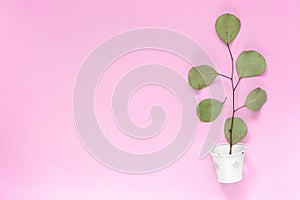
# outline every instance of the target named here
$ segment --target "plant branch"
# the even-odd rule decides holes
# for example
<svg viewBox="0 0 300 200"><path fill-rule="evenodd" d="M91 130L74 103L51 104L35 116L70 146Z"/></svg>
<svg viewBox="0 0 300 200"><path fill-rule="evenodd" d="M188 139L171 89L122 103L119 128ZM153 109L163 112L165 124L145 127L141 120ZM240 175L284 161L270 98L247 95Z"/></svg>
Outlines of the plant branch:
<svg viewBox="0 0 300 200"><path fill-rule="evenodd" d="M235 113L236 112L241 109L247 106L245 105L241 106L239 108L235 109Z"/></svg>
<svg viewBox="0 0 300 200"><path fill-rule="evenodd" d="M234 63L232 53L229 45L227 42L227 47L230 55L232 68L231 69L231 77L232 93L232 116L231 127L229 131L230 133L230 149L229 154L233 153L232 152L233 140L233 130L235 111L236 113L235 108L235 88L233 78L234 67Z"/></svg>
<svg viewBox="0 0 300 200"><path fill-rule="evenodd" d="M237 83L236 84L234 88L235 91L240 82L242 78L239 78Z"/></svg>
<svg viewBox="0 0 300 200"><path fill-rule="evenodd" d="M226 78L231 80L232 79L228 76L218 73L218 75L219 75Z"/></svg>
<svg viewBox="0 0 300 200"><path fill-rule="evenodd" d="M231 79L230 77L232 85L232 89L234 89L233 77L234 67L234 63L232 53L229 45L227 42L227 47L230 54L231 60L231 66L232 64L231 73Z"/></svg>
<svg viewBox="0 0 300 200"><path fill-rule="evenodd" d="M224 102L223 100L223 104L226 102L227 98L227 97L226 95Z"/></svg>

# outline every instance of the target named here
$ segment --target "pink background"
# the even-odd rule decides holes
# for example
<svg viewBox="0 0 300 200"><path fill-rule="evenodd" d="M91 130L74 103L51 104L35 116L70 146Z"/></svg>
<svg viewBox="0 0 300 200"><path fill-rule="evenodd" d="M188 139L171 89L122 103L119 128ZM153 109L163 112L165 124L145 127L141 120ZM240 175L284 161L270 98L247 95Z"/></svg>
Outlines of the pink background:
<svg viewBox="0 0 300 200"><path fill-rule="evenodd" d="M288 1L260 0L245 1L223 0L196 0L174 1L167 0L95 1L74 1L2 0L0 4L0 92L1 96L0 145L0 199L126 199L135 200L170 199L174 200L185 199L243 200L258 199L299 199L300 167L299 157L300 91L299 83L300 21L299 3L295 0ZM90 156L80 143L73 120L72 105L73 86L81 65L91 51L100 43L120 32L140 27L159 27L178 31L192 38L204 47L218 68L225 73L229 73L230 62L227 50L215 33L214 26L215 19L224 12L232 12L242 20L242 30L231 46L235 57L243 50L255 49L264 55L267 61L267 70L263 77L244 81L240 86L241 95L237 102L241 103L248 92L256 86L260 86L267 90L269 99L259 114L244 110L239 113L248 122L249 134L244 142L251 146L246 155L244 180L236 184L226 185L217 183L211 159L197 160L207 125L199 124L199 130L194 142L185 155L174 164L159 172L141 175L133 175L120 173L103 166ZM160 136L144 143L127 139L124 135L118 137L116 127L108 121L103 126L111 140L120 147L135 152L150 152L163 147L176 135L179 109L176 100L162 88L146 87L144 92L137 92L133 98L129 109L135 122L142 125L148 123L147 110L151 104L159 102L164 105L169 117L165 129ZM169 64L185 78L190 66L175 56L160 52L146 51L131 55L118 62L132 66L149 62ZM101 102L101 96L109 89L97 90L97 98ZM100 121L103 116L100 103L97 112ZM111 67L112 73L119 73L117 64ZM145 93L153 97L143 103ZM200 92L199 99L203 98Z"/></svg>

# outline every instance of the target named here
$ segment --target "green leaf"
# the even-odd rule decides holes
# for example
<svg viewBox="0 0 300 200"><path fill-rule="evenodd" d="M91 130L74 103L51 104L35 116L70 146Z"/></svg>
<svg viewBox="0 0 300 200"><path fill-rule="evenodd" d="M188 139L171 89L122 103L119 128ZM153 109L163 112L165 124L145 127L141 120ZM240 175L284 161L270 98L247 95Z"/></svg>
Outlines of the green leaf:
<svg viewBox="0 0 300 200"><path fill-rule="evenodd" d="M257 76L261 74L265 71L266 66L266 62L263 56L257 52L252 50L250 51L243 51L238 57L236 61L236 67L238 75L240 78Z"/></svg>
<svg viewBox="0 0 300 200"><path fill-rule="evenodd" d="M245 105L248 109L255 111L259 111L266 101L267 100L267 96L266 92L262 89L260 88L256 88L248 94Z"/></svg>
<svg viewBox="0 0 300 200"><path fill-rule="evenodd" d="M215 26L216 31L221 40L223 40L226 44L230 44L235 38L239 32L241 25L240 20L235 16L231 14L227 13L227 14L220 15L216 21Z"/></svg>
<svg viewBox="0 0 300 200"><path fill-rule="evenodd" d="M221 102L215 99L205 99L198 104L197 109L197 113L200 120L204 122L210 122L216 119L219 115L222 109L224 102Z"/></svg>
<svg viewBox="0 0 300 200"><path fill-rule="evenodd" d="M218 75L218 74L215 70L215 69L210 66L206 65L202 65L200 66L191 68L188 75L188 80L191 87L197 90L199 90L211 84Z"/></svg>
<svg viewBox="0 0 300 200"><path fill-rule="evenodd" d="M243 120L239 118L235 117L233 121L233 126L232 143L233 145L239 142L246 136L247 132L247 126ZM225 123L224 130L226 139L230 144L230 133L232 118L228 118Z"/></svg>

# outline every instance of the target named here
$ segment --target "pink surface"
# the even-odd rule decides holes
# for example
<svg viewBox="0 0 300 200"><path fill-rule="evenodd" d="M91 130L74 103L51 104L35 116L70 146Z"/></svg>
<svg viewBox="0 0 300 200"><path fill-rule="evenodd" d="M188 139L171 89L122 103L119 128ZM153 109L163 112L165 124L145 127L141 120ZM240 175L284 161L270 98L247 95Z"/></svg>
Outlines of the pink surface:
<svg viewBox="0 0 300 200"><path fill-rule="evenodd" d="M299 199L300 167L299 157L300 89L299 84L300 20L299 3L295 0L286 2L269 0L239 1L228 0L224 1L211 0L163 1L154 0L148 1L133 0L129 1L40 1L34 0L24 1L9 0L0 2L0 64L1 68L0 77L1 110L0 131L0 199L50 199L141 199L145 200L160 199L196 199L232 200L269 199ZM199 133L191 147L181 159L171 166L159 172L141 175L132 175L117 172L101 165L89 155L80 143L73 120L72 105L72 95L74 83L83 61L97 45L113 35L133 28L154 26L178 31L192 38L205 48L218 68L225 73L229 72L230 61L225 47L220 41L214 31L214 21L223 12L232 12L242 20L242 30L231 46L235 57L243 50L255 49L264 55L267 61L267 71L263 77L244 81L241 85L239 102L242 102L245 96L253 87L250 83L254 83L268 91L268 102L260 113L253 113L245 110L240 113L248 123L250 133L244 141L251 147L246 155L244 180L236 184L224 185L217 182L210 158L198 160L199 151L205 134L205 125L199 123ZM120 147L135 152L150 152L166 145L174 136L173 132L177 130L178 116L174 115L179 112L177 103L173 96L158 88L145 88L147 92L154 95L150 102L142 103L143 93L137 93L132 102L137 104L129 107L133 120L138 124L148 124L145 108L161 99L160 95L170 99L168 104L161 102L172 115L168 115L170 122L160 136L142 145L123 136L119 138L114 133L116 128L108 121L104 128L109 133L108 137ZM184 66L185 62L174 56L149 51L143 56L128 57L130 66L149 61L171 64L177 63L173 68L185 77L190 66ZM101 91L97 90L97 98L108 89ZM111 69L118 73L118 66L114 65ZM103 116L98 108L99 120Z"/></svg>

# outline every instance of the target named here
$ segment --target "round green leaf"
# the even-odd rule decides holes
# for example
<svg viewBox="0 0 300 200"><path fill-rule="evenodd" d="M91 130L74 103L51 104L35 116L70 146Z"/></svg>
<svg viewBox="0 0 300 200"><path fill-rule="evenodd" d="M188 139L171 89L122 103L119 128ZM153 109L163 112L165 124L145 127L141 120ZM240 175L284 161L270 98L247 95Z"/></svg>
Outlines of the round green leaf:
<svg viewBox="0 0 300 200"><path fill-rule="evenodd" d="M236 61L236 67L238 75L240 78L257 76L261 74L265 71L266 66L266 62L263 56L257 52L252 50L250 51L243 51L238 57Z"/></svg>
<svg viewBox="0 0 300 200"><path fill-rule="evenodd" d="M247 126L243 120L235 117L233 121L233 129L232 140L232 144L235 144L239 142L246 136L247 132ZM226 139L230 144L230 133L232 118L228 118L225 123L224 130Z"/></svg>
<svg viewBox="0 0 300 200"><path fill-rule="evenodd" d="M248 94L245 105L248 109L255 111L259 111L266 101L267 100L267 96L266 92L262 89L260 88L256 88Z"/></svg>
<svg viewBox="0 0 300 200"><path fill-rule="evenodd" d="M202 65L200 66L191 68L188 75L188 80L191 87L197 90L199 90L211 84L218 75L218 74L215 70L215 69L207 65Z"/></svg>
<svg viewBox="0 0 300 200"><path fill-rule="evenodd" d="M197 113L200 120L204 122L210 122L216 119L219 115L222 109L222 107L224 103L219 101L215 99L205 99L198 104L197 109Z"/></svg>
<svg viewBox="0 0 300 200"><path fill-rule="evenodd" d="M216 20L215 27L217 33L221 40L223 40L225 43L230 44L235 38L239 32L241 24L239 19L235 16L231 14L227 13L222 15Z"/></svg>

